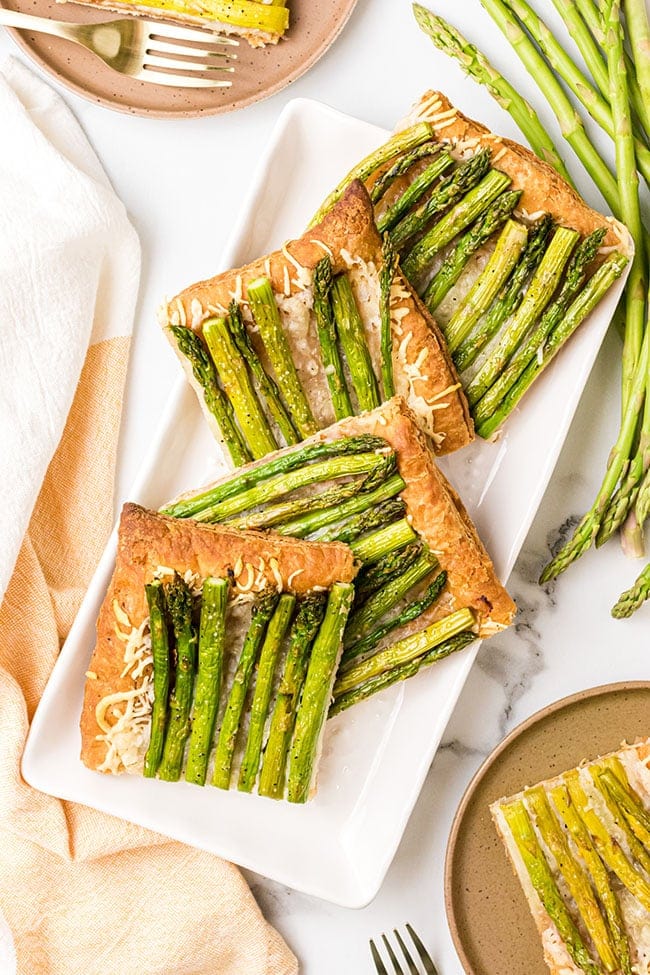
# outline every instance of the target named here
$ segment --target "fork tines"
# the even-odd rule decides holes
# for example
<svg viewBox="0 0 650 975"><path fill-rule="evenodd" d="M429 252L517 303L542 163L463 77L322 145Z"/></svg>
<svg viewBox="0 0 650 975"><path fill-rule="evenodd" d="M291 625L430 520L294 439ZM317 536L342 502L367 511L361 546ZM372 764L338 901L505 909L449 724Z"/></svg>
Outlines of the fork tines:
<svg viewBox="0 0 650 975"><path fill-rule="evenodd" d="M238 56L229 50L220 50L221 46L229 48L240 46L238 40L208 30L174 26L157 22L149 24L148 43L144 59L144 77L148 80L167 85L183 87L230 87L232 82L228 80L216 80L213 72L233 73L235 68L224 62L236 60ZM173 74L174 70L182 72L184 76Z"/></svg>
<svg viewBox="0 0 650 975"><path fill-rule="evenodd" d="M431 975L438 975L437 969L422 942L410 924L406 924L406 929L417 952L419 959L422 963L424 969L420 969L414 960L398 930L394 929L394 935L407 966L406 971L402 966L387 936L382 933L382 939L393 968L394 975ZM390 975L372 938L370 944L371 953L378 975Z"/></svg>

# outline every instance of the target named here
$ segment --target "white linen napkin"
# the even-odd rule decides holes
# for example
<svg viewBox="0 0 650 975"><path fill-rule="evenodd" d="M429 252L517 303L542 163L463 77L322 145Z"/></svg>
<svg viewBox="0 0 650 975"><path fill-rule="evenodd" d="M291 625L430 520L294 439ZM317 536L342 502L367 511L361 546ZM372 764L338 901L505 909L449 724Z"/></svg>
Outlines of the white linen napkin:
<svg viewBox="0 0 650 975"><path fill-rule="evenodd" d="M0 482L4 491L0 514L0 603L6 590L45 475L63 432L89 345L131 332L140 272L139 240L82 130L61 98L13 57L0 72L0 116L3 136L0 157L0 430Z"/></svg>

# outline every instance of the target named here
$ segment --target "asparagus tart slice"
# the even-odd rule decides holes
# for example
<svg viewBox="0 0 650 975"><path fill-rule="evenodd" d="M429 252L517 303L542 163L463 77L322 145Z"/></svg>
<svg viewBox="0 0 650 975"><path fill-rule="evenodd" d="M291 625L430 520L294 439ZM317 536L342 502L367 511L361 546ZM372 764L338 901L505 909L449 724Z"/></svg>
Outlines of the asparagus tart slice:
<svg viewBox="0 0 650 975"><path fill-rule="evenodd" d="M123 772L261 794L303 803L313 794L323 735L343 645L343 635L354 596L352 581L358 567L351 549L341 543L316 543L167 518L134 505L126 505L121 517L116 568L98 620L97 642L87 675L81 724L83 761L90 769L117 774Z"/></svg>
<svg viewBox="0 0 650 975"><path fill-rule="evenodd" d="M491 814L522 887L541 938L546 963L553 975L567 972L594 975L605 972L627 975L649 971L650 951L650 740L643 741L585 764L492 805Z"/></svg>

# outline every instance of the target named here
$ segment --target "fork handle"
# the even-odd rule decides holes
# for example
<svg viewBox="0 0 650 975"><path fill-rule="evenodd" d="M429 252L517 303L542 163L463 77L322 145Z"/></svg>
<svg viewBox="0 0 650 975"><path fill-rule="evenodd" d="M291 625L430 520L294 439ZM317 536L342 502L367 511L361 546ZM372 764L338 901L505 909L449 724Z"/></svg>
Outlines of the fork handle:
<svg viewBox="0 0 650 975"><path fill-rule="evenodd" d="M56 21L0 7L0 25L8 27L34 31L73 40L75 39L75 29L77 25Z"/></svg>

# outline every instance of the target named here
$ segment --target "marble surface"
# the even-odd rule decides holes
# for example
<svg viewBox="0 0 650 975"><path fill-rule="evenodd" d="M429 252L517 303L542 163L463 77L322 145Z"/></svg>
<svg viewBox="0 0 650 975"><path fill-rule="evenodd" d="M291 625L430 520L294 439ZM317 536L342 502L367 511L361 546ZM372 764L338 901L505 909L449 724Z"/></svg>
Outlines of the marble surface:
<svg viewBox="0 0 650 975"><path fill-rule="evenodd" d="M573 692L610 681L648 678L649 607L629 621L615 622L608 616L611 605L640 569L640 563L627 562L615 541L599 552L588 554L554 585L544 590L535 582L549 550L566 533L593 499L617 425L620 342L612 333L603 346L553 478L525 544L509 585L520 609L516 626L508 633L485 643L461 696L389 874L376 900L363 911L348 911L302 896L250 874L249 879L266 916L279 928L298 955L304 975L372 972L366 939L407 920L416 926L438 963L441 975L460 975L462 969L453 949L445 918L442 881L444 854L451 821L464 789L486 754L520 721L548 703ZM129 496L129 488L176 376L177 364L156 328L154 312L161 296L215 271L242 193L281 108L291 97L308 96L389 128L424 88L440 86L461 107L506 135L517 136L512 120L419 33L411 17L409 0L360 0L348 26L334 46L308 75L271 99L234 115L183 122L146 120L112 114L69 94L65 97L84 126L138 230L143 245L143 277L121 436L117 505ZM513 54L506 47L477 0L458 0L452 5L430 3L475 39L536 104L558 143L557 129ZM602 205L597 194L572 166L578 184L594 205ZM0 37L0 59L16 50L4 33Z"/></svg>

